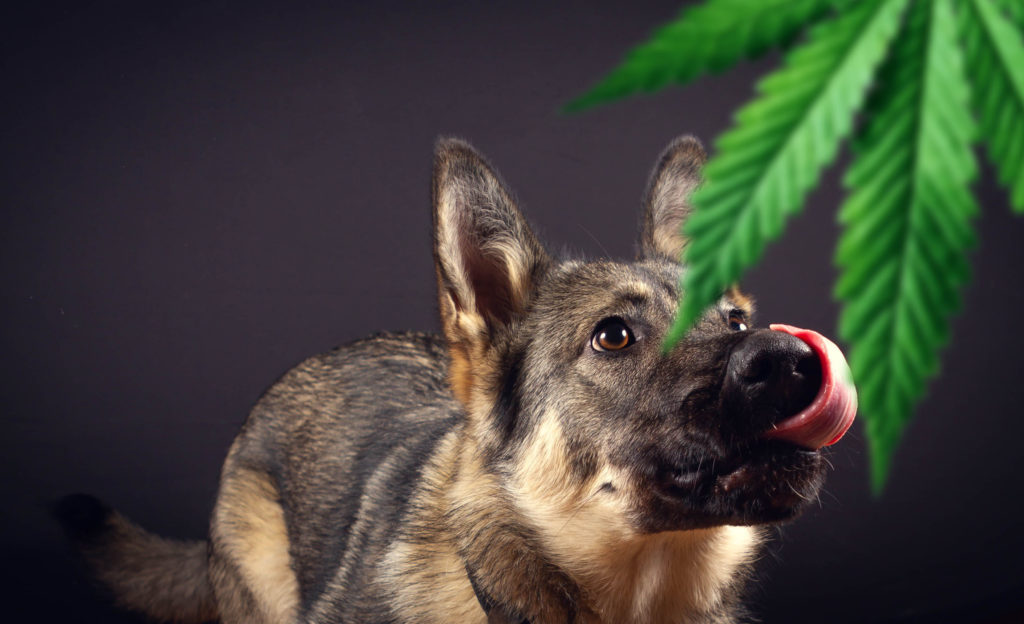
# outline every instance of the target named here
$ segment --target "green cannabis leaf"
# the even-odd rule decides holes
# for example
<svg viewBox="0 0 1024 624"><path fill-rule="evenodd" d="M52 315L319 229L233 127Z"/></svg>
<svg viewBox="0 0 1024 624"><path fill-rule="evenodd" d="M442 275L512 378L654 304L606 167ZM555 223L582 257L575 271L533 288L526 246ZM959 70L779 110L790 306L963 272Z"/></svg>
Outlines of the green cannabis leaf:
<svg viewBox="0 0 1024 624"><path fill-rule="evenodd" d="M875 66L882 60L887 44L897 30L901 13L909 0L863 0L849 12L813 27L807 42L787 55L783 68L758 84L759 97L736 113L737 125L715 141L718 154L703 170L708 183L696 192L692 202L699 207L683 228L691 240L685 255L689 268L683 286L686 295L668 341L677 341L712 301L747 268L759 259L766 243L781 235L785 218L800 210L806 192L817 183L822 168L834 159L840 140L850 132L853 115L863 100Z"/></svg>
<svg viewBox="0 0 1024 624"><path fill-rule="evenodd" d="M961 24L969 71L978 87L974 91L975 104L980 114L981 130L988 144L991 159L998 169L1000 182L1010 188L1011 203L1017 213L1024 213L1024 62L1021 32L1024 28L1024 1L1011 2L1004 0L1003 4L1016 10L1017 26L1002 17L994 4L983 0L969 0L961 6Z"/></svg>
<svg viewBox="0 0 1024 624"><path fill-rule="evenodd" d="M705 3L684 11L679 18L656 32L650 41L634 49L623 63L589 92L572 102L565 108L569 111L578 111L602 102L643 91L654 91L670 83L685 84L702 74L722 71L744 58L755 58L774 48L789 42L804 29L807 23L824 15L837 4L836 0L764 0L756 3L745 0L710 0Z"/></svg>
<svg viewBox="0 0 1024 624"><path fill-rule="evenodd" d="M997 0L996 4L1011 16L1018 26L1024 28L1024 2L1020 2L1019 0Z"/></svg>
<svg viewBox="0 0 1024 624"><path fill-rule="evenodd" d="M854 161L844 181L850 192L838 216L844 228L835 259L843 270L835 291L843 303L839 334L853 345L850 361L860 393L871 410L865 410L867 436L871 451L871 474L876 492L882 487L894 447L927 380L938 371L938 349L948 341L949 317L959 305L959 287L969 278L965 250L975 242L969 219L978 211L967 187L977 172L971 145L974 127L967 108L969 94L959 48L956 44L956 21L947 0L914 3L903 32L880 71L878 87L866 108L868 121L853 141Z"/></svg>
<svg viewBox="0 0 1024 624"><path fill-rule="evenodd" d="M838 215L844 228L835 259L842 272L834 292L843 303L839 332L848 343L870 450L872 486L879 493L888 475L893 453L928 380L939 371L939 350L948 342L950 318L960 305L960 290L970 277L965 255L976 239L971 220L978 210L969 188L977 173L972 147L979 134L1015 211L1024 214L1024 8L1022 0L706 0L658 31L590 91L566 106L575 111L673 82L682 84L778 46L788 48L780 68L759 82L756 97L736 114L735 125L714 141L715 154L705 167L706 184L693 195L694 213L683 227L691 242L683 253L687 265L680 311L666 344L676 343L703 312L761 256L766 245L780 235L788 218L801 210L807 193L817 185L822 169L834 161L840 142L853 131L853 162L843 181L849 193Z"/></svg>

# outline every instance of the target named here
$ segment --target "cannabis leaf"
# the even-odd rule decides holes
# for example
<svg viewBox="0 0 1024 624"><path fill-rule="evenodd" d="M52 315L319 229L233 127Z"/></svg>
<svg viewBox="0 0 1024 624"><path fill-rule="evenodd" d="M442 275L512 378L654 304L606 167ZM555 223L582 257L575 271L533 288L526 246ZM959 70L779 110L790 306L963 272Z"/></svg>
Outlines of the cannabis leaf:
<svg viewBox="0 0 1024 624"><path fill-rule="evenodd" d="M693 196L695 211L683 228L689 239L680 312L665 345L674 344L716 298L762 256L765 245L780 235L787 219L798 211L862 113L853 141L854 160L843 182L849 194L838 214L843 230L835 260L842 271L835 292L841 301L840 336L850 344L850 361L858 387L871 455L872 486L879 492L888 474L893 451L929 379L939 371L939 350L948 342L950 318L960 305L960 290L970 277L965 254L976 238L970 218L978 211L969 189L977 170L972 148L975 132L971 106L978 112L978 129L1015 211L1024 213L1024 4L1019 0L800 0L785 2L757 0L706 0L654 34L592 90L567 106L576 110L674 82L682 84L777 46L790 47L804 30L806 37L784 55L782 67L759 82L756 97L736 114L735 125L714 141L716 154L705 166L706 183Z"/></svg>
<svg viewBox="0 0 1024 624"><path fill-rule="evenodd" d="M736 113L737 125L715 141L718 156L707 164L704 173L708 182L693 196L694 205L708 209L695 211L684 228L691 241L686 252L689 269L682 285L687 295L682 301L680 313L668 340L675 343L710 303L718 298L724 287L738 280L743 270L759 259L766 243L782 233L784 219L800 209L806 192L817 183L821 169L834 159L840 139L851 131L853 113L862 103L875 66L882 60L887 44L898 28L900 15L909 0L866 0L855 5L851 11L813 28L806 44L787 54L783 68L757 85L761 96Z"/></svg>
<svg viewBox="0 0 1024 624"><path fill-rule="evenodd" d="M566 106L567 111L578 111L599 103L641 91L654 91L671 82L684 85L703 73L722 71L744 58L753 58L790 41L803 30L807 23L827 13L838 2L834 0L764 0L760 2L745 0L710 0L704 4L683 11L679 18L657 31L648 42L634 49L623 63L590 91Z"/></svg>
<svg viewBox="0 0 1024 624"><path fill-rule="evenodd" d="M1024 47L1021 42L1021 30L1000 15L995 5L985 0L971 0L963 3L961 10L962 30L970 74L976 78L975 101L980 115L981 129L989 147L991 159L998 169L1000 182L1010 188L1011 202L1016 212L1024 214L1024 57ZM1015 7L1018 24L1024 24L1024 1L1003 3Z"/></svg>
<svg viewBox="0 0 1024 624"><path fill-rule="evenodd" d="M959 304L959 287L967 280L969 271L964 252L975 242L969 219L978 211L967 187L977 171L970 145L974 126L967 110L968 90L956 37L957 25L948 0L915 2L903 31L879 75L879 84L866 110L868 121L854 139L854 161L844 181L850 193L838 216L845 228L835 258L843 270L835 291L844 304L838 332L854 345L849 358L861 396L872 409L864 411L870 448L872 482L877 492L882 487L893 449L928 378L938 370L937 350L949 340L949 317Z"/></svg>
<svg viewBox="0 0 1024 624"><path fill-rule="evenodd" d="M1012 17L1018 26L1024 28L1024 2L1020 2L1020 0L997 0L997 4Z"/></svg>

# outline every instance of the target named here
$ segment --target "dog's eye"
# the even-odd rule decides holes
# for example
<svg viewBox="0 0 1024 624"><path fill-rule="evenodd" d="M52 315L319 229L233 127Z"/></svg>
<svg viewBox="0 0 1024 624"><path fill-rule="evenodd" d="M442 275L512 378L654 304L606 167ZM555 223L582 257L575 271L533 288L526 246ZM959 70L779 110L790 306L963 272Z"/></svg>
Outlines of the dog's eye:
<svg viewBox="0 0 1024 624"><path fill-rule="evenodd" d="M621 319L615 318L611 318L605 320L598 326L593 335L591 343L593 348L598 351L615 351L623 349L630 346L635 342L635 338L632 332L629 328Z"/></svg>
<svg viewBox="0 0 1024 624"><path fill-rule="evenodd" d="M729 328L735 331L744 331L748 328L745 314L739 310L734 310L729 314L728 321Z"/></svg>

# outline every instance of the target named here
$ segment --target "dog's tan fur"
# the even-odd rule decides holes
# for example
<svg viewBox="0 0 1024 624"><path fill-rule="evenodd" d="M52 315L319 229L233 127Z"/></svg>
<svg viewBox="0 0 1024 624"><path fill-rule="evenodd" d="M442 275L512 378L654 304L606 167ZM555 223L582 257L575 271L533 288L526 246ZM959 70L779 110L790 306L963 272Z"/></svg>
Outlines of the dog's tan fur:
<svg viewBox="0 0 1024 624"><path fill-rule="evenodd" d="M272 623L293 621L298 611L299 596L298 583L291 565L287 530L277 488L266 473L250 469L240 469L224 477L213 517L211 538L219 544L221 551L234 565L252 596L261 622Z"/></svg>

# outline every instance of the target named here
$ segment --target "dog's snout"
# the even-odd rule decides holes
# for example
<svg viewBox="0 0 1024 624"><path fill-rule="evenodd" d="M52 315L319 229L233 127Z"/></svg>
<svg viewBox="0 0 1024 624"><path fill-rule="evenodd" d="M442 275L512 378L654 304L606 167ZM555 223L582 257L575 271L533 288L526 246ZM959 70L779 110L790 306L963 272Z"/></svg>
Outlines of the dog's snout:
<svg viewBox="0 0 1024 624"><path fill-rule="evenodd" d="M819 391L822 381L822 368L817 354L803 341L786 333L767 330L753 331L735 347L730 355L723 390L723 399L734 412L738 411L749 417L748 424L756 428L766 428L778 420L795 414L811 403Z"/></svg>

